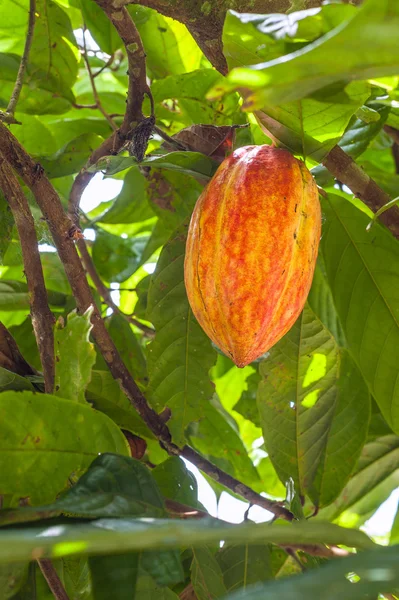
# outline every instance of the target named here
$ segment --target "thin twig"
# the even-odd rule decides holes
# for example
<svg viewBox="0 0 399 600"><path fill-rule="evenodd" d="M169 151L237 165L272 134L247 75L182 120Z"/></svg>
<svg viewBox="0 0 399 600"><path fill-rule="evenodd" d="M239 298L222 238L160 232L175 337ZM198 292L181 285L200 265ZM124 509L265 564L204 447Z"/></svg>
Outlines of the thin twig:
<svg viewBox="0 0 399 600"><path fill-rule="evenodd" d="M93 74L93 79L95 78L99 75L107 68L111 66L115 58L115 53L113 53L105 64L97 71Z"/></svg>
<svg viewBox="0 0 399 600"><path fill-rule="evenodd" d="M19 235L22 250L24 269L28 284L30 308L33 327L40 355L45 384L45 392L53 393L55 373L54 340L53 331L54 317L49 308L47 295L36 234L34 222L28 203L17 178L9 165L0 155L0 186L11 209Z"/></svg>
<svg viewBox="0 0 399 600"><path fill-rule="evenodd" d="M126 111L123 121L119 130L115 132L98 148L93 152L87 165L95 164L101 157L116 154L123 147L130 132L143 119L142 106L144 96L149 89L146 79L146 65L144 48L139 34L135 25L126 8L116 8L107 0L96 0L97 4L102 8L120 36L125 46L128 60L128 72L129 78ZM83 192L96 173L90 173L83 169L75 179L69 199L68 212L75 225L79 225L79 204Z"/></svg>
<svg viewBox="0 0 399 600"><path fill-rule="evenodd" d="M92 280L99 294L103 299L107 306L122 317L127 321L142 331L148 337L153 337L155 333L154 329L142 323L133 317L126 314L113 302L110 290L104 284L98 274L90 254L89 253L84 239L77 239L77 246L79 250L84 268Z"/></svg>
<svg viewBox="0 0 399 600"><path fill-rule="evenodd" d="M93 309L91 318L93 337L112 375L142 419L170 455L182 456L188 459L200 469L218 482L251 502L268 510L281 518L291 521L293 517L292 513L278 503L265 498L238 480L227 474L186 445L181 449L172 442L169 429L159 416L148 404L118 352L96 305L81 262L73 240L73 233L76 229L65 213L58 195L44 173L26 152L6 126L0 123L0 147L5 157L32 192L47 222L78 307L78 311L82 314L92 305Z"/></svg>
<svg viewBox="0 0 399 600"><path fill-rule="evenodd" d="M75 103L73 103L72 106L78 110L85 109L97 110L98 109L98 105L96 104L83 105Z"/></svg>
<svg viewBox="0 0 399 600"><path fill-rule="evenodd" d="M94 79L89 62L87 50L86 39L86 28L84 25L83 30L83 39L84 51L82 54L86 67L89 77L91 85L94 98L98 109L103 115L110 125L115 132L117 130L117 126L109 115L105 110L102 104L98 93L96 87Z"/></svg>
<svg viewBox="0 0 399 600"><path fill-rule="evenodd" d="M61 581L50 559L39 559L37 561L41 571L48 584L49 587L53 595L56 600L70 600Z"/></svg>
<svg viewBox="0 0 399 600"><path fill-rule="evenodd" d="M35 22L36 0L30 0L29 15L28 27L23 54L20 63L14 88L6 111L9 115L14 115L15 110L19 99L28 62L30 49L32 44Z"/></svg>

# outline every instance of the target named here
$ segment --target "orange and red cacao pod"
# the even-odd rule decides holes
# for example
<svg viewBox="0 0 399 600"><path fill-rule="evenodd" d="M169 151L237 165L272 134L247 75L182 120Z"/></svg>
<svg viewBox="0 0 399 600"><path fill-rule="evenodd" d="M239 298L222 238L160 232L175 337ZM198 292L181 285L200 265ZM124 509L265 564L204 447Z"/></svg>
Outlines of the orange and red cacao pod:
<svg viewBox="0 0 399 600"><path fill-rule="evenodd" d="M238 149L225 159L197 201L190 223L185 255L185 283L189 301L194 314L203 329L215 344L240 367L247 365L270 349L293 325L303 308L312 282L321 231L321 215L317 187L307 167L287 151L269 146L247 146Z"/></svg>

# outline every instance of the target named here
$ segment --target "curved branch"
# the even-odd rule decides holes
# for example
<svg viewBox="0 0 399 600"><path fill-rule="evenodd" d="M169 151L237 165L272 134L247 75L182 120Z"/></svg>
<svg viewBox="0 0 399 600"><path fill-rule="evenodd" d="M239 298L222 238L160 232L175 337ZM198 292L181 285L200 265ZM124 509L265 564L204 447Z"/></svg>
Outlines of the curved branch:
<svg viewBox="0 0 399 600"><path fill-rule="evenodd" d="M34 162L7 128L0 122L0 146L6 159L31 190L47 222L73 292L79 312L84 313L91 305L93 309L91 320L93 337L112 375L142 419L170 455L183 456L216 481L239 494L253 504L259 505L281 518L291 521L293 517L292 513L278 503L265 498L244 484L227 474L186 445L181 449L172 442L169 429L160 416L150 407L119 354L95 304L85 273L73 240L76 229L65 213L58 195L40 167Z"/></svg>
<svg viewBox="0 0 399 600"><path fill-rule="evenodd" d="M34 222L27 200L15 175L10 166L0 154L0 186L11 209L19 236L22 250L24 269L28 284L30 308L32 323L40 356L44 378L46 393L52 393L54 388L55 372L54 339L53 331L54 317L48 305L48 300L39 251Z"/></svg>
<svg viewBox="0 0 399 600"><path fill-rule="evenodd" d="M30 0L29 17L27 34L23 53L19 67L15 84L6 112L9 115L13 116L18 102L23 83L24 76L26 71L31 46L33 37L35 22L36 0Z"/></svg>

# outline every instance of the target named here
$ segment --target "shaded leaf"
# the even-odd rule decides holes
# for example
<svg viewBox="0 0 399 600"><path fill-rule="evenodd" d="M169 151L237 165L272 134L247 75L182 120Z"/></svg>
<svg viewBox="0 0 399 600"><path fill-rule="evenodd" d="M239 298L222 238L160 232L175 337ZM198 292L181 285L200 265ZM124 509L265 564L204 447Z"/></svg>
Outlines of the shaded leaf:
<svg viewBox="0 0 399 600"><path fill-rule="evenodd" d="M122 282L129 278L137 269L140 263L142 253L148 240L148 236L141 236L129 238L123 238L98 229L92 251L93 260L100 277L109 282Z"/></svg>
<svg viewBox="0 0 399 600"><path fill-rule="evenodd" d="M161 463L153 469L152 474L163 496L183 504L194 507L198 507L198 496L197 481L193 474L188 470L183 460L178 457L171 457Z"/></svg>
<svg viewBox="0 0 399 600"><path fill-rule="evenodd" d="M139 555L131 553L129 554L117 554L113 556L93 556L89 557L89 564L92 583L93 593L95 600L109 600L110 597L116 600L130 600L135 597L135 589L138 573Z"/></svg>
<svg viewBox="0 0 399 600"><path fill-rule="evenodd" d="M45 170L48 178L55 178L79 172L85 165L86 162L92 153L102 142L103 138L94 133L86 133L74 139L66 144L52 156L37 156L37 159Z"/></svg>
<svg viewBox="0 0 399 600"><path fill-rule="evenodd" d="M167 406L172 410L172 417L169 423L174 440L178 444L184 441L186 428L191 422L200 419L203 413L203 408L213 393L213 386L208 377L208 371L217 358L208 338L195 320L190 309L184 285L184 257L187 226L179 231L163 249L150 285L148 296L147 318L152 322L156 330L156 336L148 346L148 367L149 379L148 396L155 407L159 410Z"/></svg>
<svg viewBox="0 0 399 600"><path fill-rule="evenodd" d="M399 297L394 283L399 274L399 264L396 258L398 254L398 243L386 229L376 223L369 233L366 229L370 218L353 203L340 196L330 195L321 203L326 217L322 242L322 250L328 278L337 312L343 327L348 345L384 417L395 432L399 430L398 394L396 349L399 343L399 328L398 323Z"/></svg>
<svg viewBox="0 0 399 600"><path fill-rule="evenodd" d="M249 585L262 582L273 578L271 566L270 548L266 545L225 545L216 556L217 561L221 567L227 592L232 592L241 588L245 588Z"/></svg>
<svg viewBox="0 0 399 600"><path fill-rule="evenodd" d="M124 178L123 188L108 211L95 220L108 224L123 223L134 223L143 221L155 217L147 199L145 176L137 169L133 168L128 171Z"/></svg>
<svg viewBox="0 0 399 600"><path fill-rule="evenodd" d="M191 581L198 600L206 600L220 598L224 596L227 590L224 584L222 571L214 555L205 545L204 547L192 548L193 558L191 566Z"/></svg>

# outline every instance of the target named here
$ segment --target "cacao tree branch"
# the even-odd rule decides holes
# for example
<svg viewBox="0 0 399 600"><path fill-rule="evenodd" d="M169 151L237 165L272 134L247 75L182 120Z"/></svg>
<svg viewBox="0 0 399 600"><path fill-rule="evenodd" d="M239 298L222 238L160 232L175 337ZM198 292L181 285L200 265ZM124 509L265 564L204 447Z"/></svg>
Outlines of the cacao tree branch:
<svg viewBox="0 0 399 600"><path fill-rule="evenodd" d="M110 290L105 285L98 274L91 256L88 251L86 243L84 239L78 239L77 244L83 265L88 275L89 275L99 294L103 299L107 306L127 321L142 331L148 337L153 337L155 333L154 329L142 323L133 317L124 313L113 301Z"/></svg>
<svg viewBox="0 0 399 600"><path fill-rule="evenodd" d="M30 50L33 38L35 22L36 0L30 0L29 13L28 26L24 50L21 59L14 88L8 105L4 115L12 118L13 116L19 99L28 62ZM11 123L12 122L17 123L14 118L14 121L5 121Z"/></svg>
<svg viewBox="0 0 399 600"><path fill-rule="evenodd" d="M46 219L56 247L77 304L78 310L82 315L91 305L93 309L91 320L93 337L112 375L142 419L169 454L184 457L216 481L240 495L251 503L262 507L279 517L291 521L293 514L280 504L265 498L241 482L226 473L201 456L192 448L185 446L181 449L172 442L168 427L154 410L150 407L121 358L112 340L95 303L81 262L73 240L73 235L76 229L64 211L58 195L40 167L26 152L6 126L0 123L0 144L4 157L32 191L38 205Z"/></svg>
<svg viewBox="0 0 399 600"><path fill-rule="evenodd" d="M360 167L356 164L354 160L338 146L335 146L323 160L323 164L330 172L334 177L351 189L354 195L367 205L374 212L392 200L390 196L378 186L376 182ZM395 206L380 215L380 219L398 240L399 238L399 208Z"/></svg>
<svg viewBox="0 0 399 600"><path fill-rule="evenodd" d="M38 559L37 562L42 573L47 582L50 589L53 595L56 600L70 600L61 581L50 559Z"/></svg>
<svg viewBox="0 0 399 600"><path fill-rule="evenodd" d="M145 94L149 91L146 79L146 65L144 48L139 34L136 27L125 7L115 8L110 0L96 0L97 4L101 7L117 31L125 46L128 60L128 74L129 78L126 111L121 127L116 131L97 148L89 158L88 165L95 164L101 157L116 154L123 146L128 135L143 118L142 105ZM94 175L83 169L76 177L70 194L68 212L75 225L79 224L79 205L82 194Z"/></svg>
<svg viewBox="0 0 399 600"><path fill-rule="evenodd" d="M28 284L30 308L32 323L40 356L44 378L46 393L52 393L54 388L55 370L54 343L53 326L55 319L49 307L34 222L28 203L17 178L9 165L0 153L0 186L11 209L19 236L22 250L24 269Z"/></svg>

